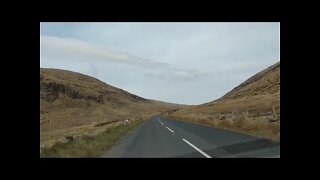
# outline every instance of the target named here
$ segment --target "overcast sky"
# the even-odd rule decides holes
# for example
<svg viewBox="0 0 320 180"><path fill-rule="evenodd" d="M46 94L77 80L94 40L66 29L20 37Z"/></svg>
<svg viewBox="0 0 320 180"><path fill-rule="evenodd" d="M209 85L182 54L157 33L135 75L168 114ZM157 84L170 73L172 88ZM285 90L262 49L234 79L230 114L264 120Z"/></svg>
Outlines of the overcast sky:
<svg viewBox="0 0 320 180"><path fill-rule="evenodd" d="M40 67L65 69L82 73L95 77L109 84L145 98L154 99L168 102L186 104L200 104L217 99L256 73L272 65L280 60L280 23L40 23Z"/></svg>

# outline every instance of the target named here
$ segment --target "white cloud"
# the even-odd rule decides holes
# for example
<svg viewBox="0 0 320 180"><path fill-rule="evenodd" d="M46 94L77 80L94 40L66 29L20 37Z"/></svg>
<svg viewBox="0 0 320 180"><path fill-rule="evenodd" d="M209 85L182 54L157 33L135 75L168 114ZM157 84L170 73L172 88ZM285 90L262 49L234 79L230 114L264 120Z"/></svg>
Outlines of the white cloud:
<svg viewBox="0 0 320 180"><path fill-rule="evenodd" d="M178 68L171 67L158 71L152 70L154 71L144 73L144 75L150 78L153 78L161 80L174 81L186 81L195 80L205 75L207 75L207 73L194 69L184 69Z"/></svg>
<svg viewBox="0 0 320 180"><path fill-rule="evenodd" d="M71 38L64 38L52 36L40 36L40 45L46 56L50 56L54 58L72 59L81 60L101 60L109 62L130 64L142 67L154 68L159 67L167 66L167 64L163 63L156 62L133 56L126 53L112 51L105 48L99 47L84 41L79 40Z"/></svg>
<svg viewBox="0 0 320 180"><path fill-rule="evenodd" d="M208 74L207 73L202 72L198 70L192 69L187 69L173 68L173 74L174 74L170 80L193 80L200 77L201 76Z"/></svg>
<svg viewBox="0 0 320 180"><path fill-rule="evenodd" d="M59 59L77 61L100 61L116 63L120 63L132 65L144 68L146 70L152 71L152 73L148 72L144 74L153 77L160 78L170 80L192 80L197 78L204 74L199 72L199 70L191 69L187 69L177 68L170 65L166 63L158 62L149 60L125 53L121 52L116 52L106 48L103 48L87 42L72 38L65 38L45 35L40 37L40 45L42 53L40 56L44 56L49 59ZM94 74L92 75L97 75L97 70L92 67L90 71Z"/></svg>

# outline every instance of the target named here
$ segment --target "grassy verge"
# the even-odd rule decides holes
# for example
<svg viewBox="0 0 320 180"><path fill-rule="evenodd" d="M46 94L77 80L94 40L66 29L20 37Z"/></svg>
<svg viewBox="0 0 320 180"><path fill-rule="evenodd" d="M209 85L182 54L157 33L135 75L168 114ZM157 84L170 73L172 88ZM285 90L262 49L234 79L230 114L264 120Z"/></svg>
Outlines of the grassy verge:
<svg viewBox="0 0 320 180"><path fill-rule="evenodd" d="M54 145L50 148L42 148L40 155L41 158L54 157L101 157L105 151L109 149L122 137L126 135L129 131L133 129L144 120L138 120L127 124L122 124L113 128L108 129L105 131L95 136L85 136L78 140L72 141L65 143L59 142Z"/></svg>
<svg viewBox="0 0 320 180"><path fill-rule="evenodd" d="M273 123L268 122L259 120L260 119L248 118L241 118L237 120L231 121L233 120L221 120L197 119L188 117L172 116L168 116L173 119L177 120L190 122L207 126L212 127L224 129L238 132L255 136L260 137L266 138L277 142L280 142L280 124L279 122Z"/></svg>

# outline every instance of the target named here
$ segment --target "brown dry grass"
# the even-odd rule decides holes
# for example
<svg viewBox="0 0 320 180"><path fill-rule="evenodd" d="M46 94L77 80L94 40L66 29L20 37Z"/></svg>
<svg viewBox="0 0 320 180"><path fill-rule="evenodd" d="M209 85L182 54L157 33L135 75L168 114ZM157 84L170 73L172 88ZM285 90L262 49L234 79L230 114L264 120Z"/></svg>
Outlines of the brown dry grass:
<svg viewBox="0 0 320 180"><path fill-rule="evenodd" d="M173 115L182 116L192 116L205 115L211 117L217 114L237 113L248 112L253 116L257 116L272 115L272 107L275 107L276 114L280 114L280 94L267 94L265 95L259 95L234 99L221 100L213 102L209 104L201 105L194 107L187 107L173 113Z"/></svg>
<svg viewBox="0 0 320 180"><path fill-rule="evenodd" d="M51 157L91 157L99 157L114 145L120 138L124 136L142 122L142 120L138 120L125 124L120 124L114 127L105 130L94 135L86 135L81 137L81 139L71 141L63 143L64 142L56 142L52 147L41 148L40 157L44 158Z"/></svg>
<svg viewBox="0 0 320 180"><path fill-rule="evenodd" d="M256 118L244 118L244 117L237 120L230 120L228 119L226 120L210 119L199 116L195 117L185 116L169 116L172 118L179 120L190 122L207 126L212 127L225 129L229 130L243 133L259 137L267 138L272 140L275 141L280 142L280 122L272 122L272 123Z"/></svg>
<svg viewBox="0 0 320 180"><path fill-rule="evenodd" d="M191 107L187 107L172 113L167 114L172 117L192 122L206 125L221 128L232 130L272 139L276 141L280 141L280 62L279 62L248 79L248 80L238 86L221 98L217 100L200 105ZM275 112L279 119L277 122L270 122L264 119L265 116L272 116L273 114L272 108L274 108ZM243 113L248 113L248 116L243 116Z"/></svg>
<svg viewBox="0 0 320 180"><path fill-rule="evenodd" d="M55 143L64 139L64 137L69 135L94 134L111 125L99 127L94 127L94 124L103 122L120 121L127 119L134 120L141 119L178 107L183 107L181 105L166 103L142 98L122 90L109 85L97 79L79 73L56 69L46 69L40 68L40 147L48 147ZM56 95L53 101L47 98L50 94ZM100 96L104 97L97 101L96 99ZM50 119L51 121L51 132L50 129ZM77 93L77 97L72 95Z"/></svg>
<svg viewBox="0 0 320 180"><path fill-rule="evenodd" d="M275 64L258 73L251 77L247 80L222 97L221 99L225 99L241 97L245 97L255 95L259 95L270 94L279 93L280 89L280 62L279 62Z"/></svg>

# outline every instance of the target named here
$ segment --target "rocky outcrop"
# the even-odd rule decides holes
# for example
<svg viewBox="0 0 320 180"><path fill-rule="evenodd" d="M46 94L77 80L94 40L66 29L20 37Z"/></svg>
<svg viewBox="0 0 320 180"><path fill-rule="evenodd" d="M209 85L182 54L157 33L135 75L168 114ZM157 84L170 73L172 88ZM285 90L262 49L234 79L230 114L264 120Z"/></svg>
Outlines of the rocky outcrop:
<svg viewBox="0 0 320 180"><path fill-rule="evenodd" d="M94 102L104 104L105 98L106 97L102 94L101 94L97 96L83 96L80 92L76 91L69 87L65 85L54 83L50 83L40 82L40 96L41 98L47 100L45 101L51 102L55 101L59 96L59 93L65 94L67 96L74 99L81 99L83 98L87 100L94 101Z"/></svg>
<svg viewBox="0 0 320 180"><path fill-rule="evenodd" d="M50 83L40 82L40 94L42 91L42 96L40 96L49 102L52 102L58 98L60 93L66 94L67 96L74 99L79 99L84 97L79 93L80 92L75 91L71 88L67 86L60 84L54 83Z"/></svg>

